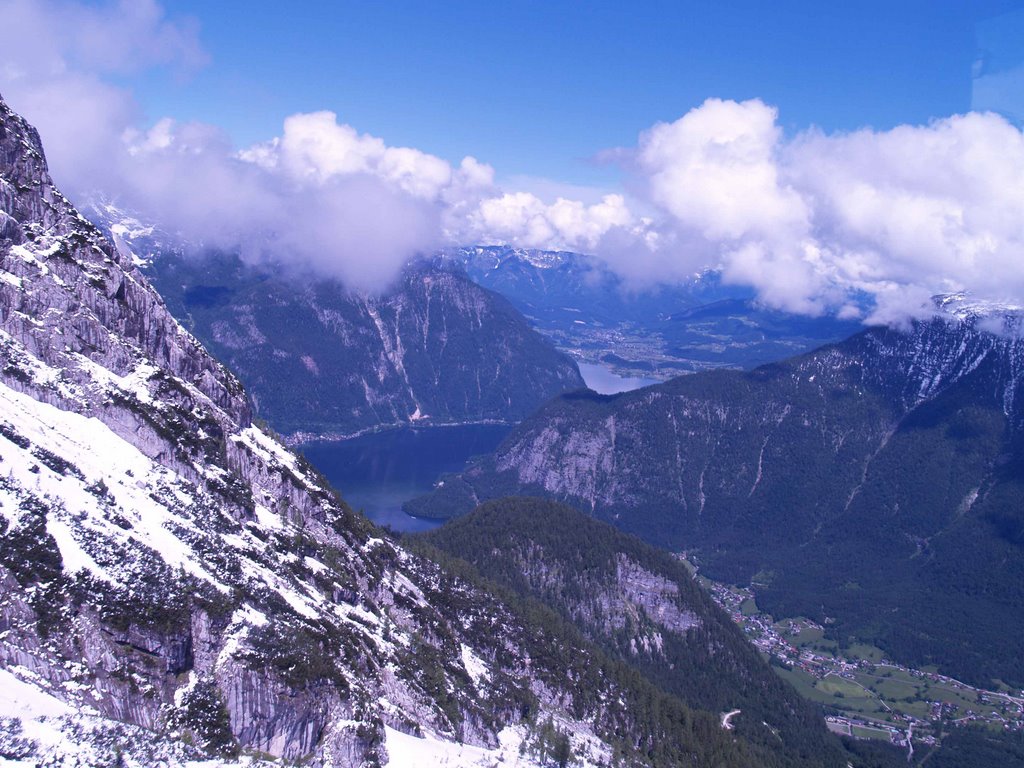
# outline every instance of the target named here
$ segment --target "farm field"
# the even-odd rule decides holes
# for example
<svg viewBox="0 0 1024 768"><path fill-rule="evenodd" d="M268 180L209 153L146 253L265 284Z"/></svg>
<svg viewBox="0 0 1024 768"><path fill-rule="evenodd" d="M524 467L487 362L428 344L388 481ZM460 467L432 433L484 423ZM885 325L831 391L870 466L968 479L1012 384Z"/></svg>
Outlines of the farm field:
<svg viewBox="0 0 1024 768"><path fill-rule="evenodd" d="M770 662L778 675L794 686L804 697L822 705L831 718L828 726L837 732L860 738L903 740L912 724L913 739L927 743L941 739L948 726L973 725L995 731L1018 730L1024 726L1024 693L1002 685L999 690L980 689L939 674L935 669L909 669L890 660L882 649L868 643L856 643L842 648L827 636L826 628L804 617L779 620L759 611L752 590L704 581L705 585Z"/></svg>

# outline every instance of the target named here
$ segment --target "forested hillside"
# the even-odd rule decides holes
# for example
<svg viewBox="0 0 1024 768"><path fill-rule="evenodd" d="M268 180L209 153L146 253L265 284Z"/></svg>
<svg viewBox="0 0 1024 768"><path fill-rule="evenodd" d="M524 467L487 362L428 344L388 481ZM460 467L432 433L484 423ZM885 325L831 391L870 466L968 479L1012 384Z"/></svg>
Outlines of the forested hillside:
<svg viewBox="0 0 1024 768"><path fill-rule="evenodd" d="M692 707L723 713L739 710L729 721L737 733L766 754L775 754L798 763L813 755L840 759L843 749L838 739L827 732L821 712L775 675L738 628L698 584L680 559L562 504L539 499L512 497L491 501L421 538L430 544L471 563L482 575L514 591L518 596L543 602L615 658L629 665L658 688L680 698Z"/></svg>
<svg viewBox="0 0 1024 768"><path fill-rule="evenodd" d="M520 492L558 498L660 545L689 551L713 579L756 585L760 604L776 616L805 615L825 624L839 641L868 640L915 667L932 664L970 681L1024 684L1024 464L1020 402L1024 349L1017 336L988 333L969 312L965 317L919 324L909 332L875 329L798 358L746 372L719 371L693 375L614 397L574 392L556 399L513 432L495 453L408 507L419 514L450 515L468 511L477 501Z"/></svg>

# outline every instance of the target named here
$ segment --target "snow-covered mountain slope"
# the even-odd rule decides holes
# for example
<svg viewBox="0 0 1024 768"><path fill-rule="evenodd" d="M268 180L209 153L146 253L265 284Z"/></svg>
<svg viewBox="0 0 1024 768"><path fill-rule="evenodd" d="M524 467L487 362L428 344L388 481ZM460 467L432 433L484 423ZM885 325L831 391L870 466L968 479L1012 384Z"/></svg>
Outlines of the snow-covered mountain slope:
<svg viewBox="0 0 1024 768"><path fill-rule="evenodd" d="M334 280L302 273L299 267L282 262L252 265L237 255L191 246L108 203L94 202L86 207L87 215L110 234L122 254L134 261L162 295L172 313L243 380L261 416L279 432L299 437L348 435L384 426L519 421L555 394L584 386L575 363L536 332L506 299L473 283L461 270L444 269L438 264L412 263L388 290L372 295L349 290Z"/></svg>
<svg viewBox="0 0 1024 768"><path fill-rule="evenodd" d="M470 581L398 547L345 505L312 469L251 423L251 408L240 383L176 322L135 264L123 257L51 184L36 131L0 101L0 585L0 756L13 765L189 765L289 761L312 765L359 766L423 764L416 755L437 755L455 765L546 762L555 746L585 765L608 764L614 756L645 766L657 740L670 731L671 764L710 764L711 754L742 757L742 745L720 731L714 713L696 713L646 693L581 643L535 624ZM636 701L656 702L655 717Z"/></svg>

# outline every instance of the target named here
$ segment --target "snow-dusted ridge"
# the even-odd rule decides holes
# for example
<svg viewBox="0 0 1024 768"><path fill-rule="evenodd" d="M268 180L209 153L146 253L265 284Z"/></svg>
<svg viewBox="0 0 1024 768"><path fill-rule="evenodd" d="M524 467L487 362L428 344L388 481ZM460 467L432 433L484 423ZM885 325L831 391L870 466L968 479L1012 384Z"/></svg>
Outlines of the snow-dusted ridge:
<svg viewBox="0 0 1024 768"><path fill-rule="evenodd" d="M1020 338L1024 329L1024 307L1014 302L975 299L968 291L932 297L940 316L954 321L963 322L997 335L1013 338Z"/></svg>

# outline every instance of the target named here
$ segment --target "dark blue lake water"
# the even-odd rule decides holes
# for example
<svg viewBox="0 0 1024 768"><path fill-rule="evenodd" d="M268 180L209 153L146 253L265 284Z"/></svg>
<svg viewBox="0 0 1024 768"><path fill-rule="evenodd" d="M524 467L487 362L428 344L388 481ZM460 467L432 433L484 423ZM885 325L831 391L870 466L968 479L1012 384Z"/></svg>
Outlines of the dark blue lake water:
<svg viewBox="0 0 1024 768"><path fill-rule="evenodd" d="M467 425L463 426L391 430L339 442L320 442L304 444L298 448L330 481L354 509L360 510L376 523L407 533L428 530L441 525L440 521L411 517L401 510L403 502L429 491L442 474L464 470L469 458L492 451L510 431L510 427L498 425Z"/></svg>

